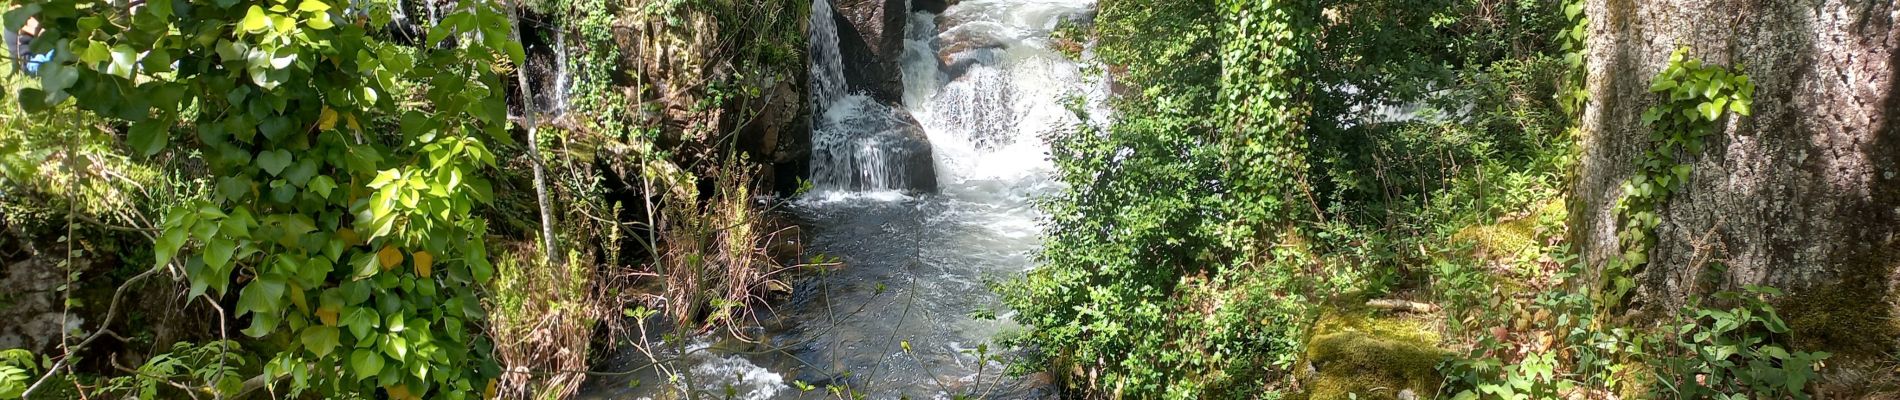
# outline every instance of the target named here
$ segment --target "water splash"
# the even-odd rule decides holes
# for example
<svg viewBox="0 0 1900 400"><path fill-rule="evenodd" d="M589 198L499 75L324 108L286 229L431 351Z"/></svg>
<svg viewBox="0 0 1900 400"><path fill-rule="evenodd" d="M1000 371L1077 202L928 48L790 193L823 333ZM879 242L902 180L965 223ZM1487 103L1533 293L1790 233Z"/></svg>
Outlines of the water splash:
<svg viewBox="0 0 1900 400"><path fill-rule="evenodd" d="M810 47L811 60L809 72L812 107L817 111L813 117L811 169L812 183L820 192L842 192L935 191L935 171L927 138L920 127L905 110L891 107L863 94L851 93L843 71L843 61L834 11L827 0L815 0L810 21Z"/></svg>

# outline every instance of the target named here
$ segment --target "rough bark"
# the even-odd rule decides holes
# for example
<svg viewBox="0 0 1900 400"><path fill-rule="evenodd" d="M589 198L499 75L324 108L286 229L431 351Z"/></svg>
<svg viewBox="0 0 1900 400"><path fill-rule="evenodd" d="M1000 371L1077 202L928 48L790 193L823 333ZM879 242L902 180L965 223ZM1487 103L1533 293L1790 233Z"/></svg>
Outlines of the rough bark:
<svg viewBox="0 0 1900 400"><path fill-rule="evenodd" d="M1729 117L1702 153L1689 155L1694 171L1686 189L1662 207L1663 222L1648 266L1634 273L1638 284L1631 310L1669 314L1693 298L1746 285L1769 285L1790 292L1782 312L1797 329L1797 339L1822 347L1871 351L1893 345L1895 298L1892 294L1900 264L1900 137L1896 132L1895 71L1900 39L1893 0L1589 0L1586 10L1591 22L1588 56L1590 104L1584 112L1583 155L1574 196L1573 231L1585 259L1599 271L1618 252L1615 206L1641 152L1653 147L1639 116L1658 99L1646 92L1651 78L1665 67L1672 50L1689 45L1693 57L1739 70L1759 85L1752 117Z"/></svg>

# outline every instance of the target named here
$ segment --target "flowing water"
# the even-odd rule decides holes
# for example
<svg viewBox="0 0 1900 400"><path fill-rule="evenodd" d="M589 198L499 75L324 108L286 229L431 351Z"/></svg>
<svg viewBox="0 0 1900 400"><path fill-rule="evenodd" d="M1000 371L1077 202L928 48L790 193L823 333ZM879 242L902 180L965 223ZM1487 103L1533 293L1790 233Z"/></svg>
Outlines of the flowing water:
<svg viewBox="0 0 1900 400"><path fill-rule="evenodd" d="M884 105L850 90L837 66L836 33L826 0L816 0L812 17L812 101L822 112L815 116L813 172L816 190L790 202L807 235L808 255L840 258L845 265L800 281L792 298L760 313L760 326L745 332L754 342L701 338L677 342L653 358L681 357L673 368L677 381L653 374L597 379L584 398L667 398L666 388L686 388L714 396L750 399L823 398L825 385L847 386L874 399L975 397L1012 399L1051 397L1055 392L1045 379L1006 375L995 338L1018 327L988 283L1017 276L1031 267L1042 236L1035 199L1058 190L1044 137L1082 124L1064 105L1077 97L1098 108L1104 96L1101 86L1084 79L1079 66L1053 50L1048 36L1060 21L1090 18L1094 0L963 0L940 16L918 12L909 19L903 65L905 89L902 105ZM876 140L891 137L893 115L910 114L928 139L939 191L902 190L899 173L876 170L891 166L872 157L899 158ZM646 354L632 354L601 368L636 366L651 360ZM812 393L799 390L800 381L820 388ZM939 30L939 19L956 23Z"/></svg>

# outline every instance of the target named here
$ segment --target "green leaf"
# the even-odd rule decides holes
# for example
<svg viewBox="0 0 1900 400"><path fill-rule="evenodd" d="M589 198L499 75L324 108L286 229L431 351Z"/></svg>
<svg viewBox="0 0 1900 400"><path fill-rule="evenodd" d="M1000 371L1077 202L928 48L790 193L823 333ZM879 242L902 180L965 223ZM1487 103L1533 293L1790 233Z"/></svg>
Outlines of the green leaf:
<svg viewBox="0 0 1900 400"><path fill-rule="evenodd" d="M106 73L126 79L130 79L135 71L135 67L139 57L138 52L127 45L122 44L113 47L110 51L111 55L111 62L107 69Z"/></svg>
<svg viewBox="0 0 1900 400"><path fill-rule="evenodd" d="M182 247L186 239L186 229L180 227L167 229L155 241L154 251L155 261L155 267L162 268L171 261Z"/></svg>
<svg viewBox="0 0 1900 400"><path fill-rule="evenodd" d="M317 175L311 179L307 186L311 191L325 198L329 197L332 191L337 187L334 181L328 175Z"/></svg>
<svg viewBox="0 0 1900 400"><path fill-rule="evenodd" d="M350 364L352 372L356 375L358 381L379 375L383 369L384 361L383 357L372 350L366 349L356 349L352 354L350 358Z"/></svg>
<svg viewBox="0 0 1900 400"><path fill-rule="evenodd" d="M1660 75L1655 78L1648 90L1653 93L1661 93L1673 89L1677 87L1677 81Z"/></svg>
<svg viewBox="0 0 1900 400"><path fill-rule="evenodd" d="M42 8L41 4L33 2L25 2L24 6L6 11L3 16L5 32L19 32L24 26L26 21L38 14Z"/></svg>
<svg viewBox="0 0 1900 400"><path fill-rule="evenodd" d="M44 105L56 105L62 102L70 95L65 90L72 87L78 81L78 70L63 63L54 62L41 65L41 90L45 91Z"/></svg>
<svg viewBox="0 0 1900 400"><path fill-rule="evenodd" d="M164 121L160 119L147 119L132 126L128 133L127 144L135 153L145 157L149 157L161 151L169 143L169 133L168 126L170 121Z"/></svg>
<svg viewBox="0 0 1900 400"><path fill-rule="evenodd" d="M1699 114L1698 116L1708 121L1714 121L1720 116L1721 108L1712 102L1703 102L1697 105L1696 110Z"/></svg>
<svg viewBox="0 0 1900 400"><path fill-rule="evenodd" d="M209 241L204 258L207 265L218 270L223 270L229 263L238 245L230 239L224 238L214 238Z"/></svg>
<svg viewBox="0 0 1900 400"><path fill-rule="evenodd" d="M305 328L300 338L300 342L315 355L320 358L326 356L334 350L339 345L339 330L334 327L317 325Z"/></svg>
<svg viewBox="0 0 1900 400"><path fill-rule="evenodd" d="M368 338L372 331L380 323L380 318L373 309L365 307L352 307L342 318L339 322L339 324L349 329L351 333L356 339L361 340Z"/></svg>
<svg viewBox="0 0 1900 400"><path fill-rule="evenodd" d="M330 14L326 12L320 12L312 16L305 21L306 26L318 31L330 29L334 27L334 23Z"/></svg>
<svg viewBox="0 0 1900 400"><path fill-rule="evenodd" d="M282 304L285 287L284 283L277 280L260 277L249 284L241 291L234 315L240 317L254 312L273 315L279 313Z"/></svg>
<svg viewBox="0 0 1900 400"><path fill-rule="evenodd" d="M252 5L248 10L245 16L240 23L241 30L251 33L257 33L270 27L270 21L268 16L264 13L264 9L257 5Z"/></svg>
<svg viewBox="0 0 1900 400"><path fill-rule="evenodd" d="M329 10L331 6L320 0L303 0L298 7L298 11L303 12L323 12Z"/></svg>
<svg viewBox="0 0 1900 400"><path fill-rule="evenodd" d="M274 176L279 175L284 169L290 165L292 161L292 157L289 151L282 149L275 150L258 153L254 162L265 171Z"/></svg>
<svg viewBox="0 0 1900 400"><path fill-rule="evenodd" d="M402 336L393 335L386 335L382 347L385 354L398 361L402 361L407 360L407 356L409 351L407 342Z"/></svg>
<svg viewBox="0 0 1900 400"><path fill-rule="evenodd" d="M307 157L300 160L292 167L288 171L284 177L291 183L297 186L305 186L316 174L318 167L318 161L314 158Z"/></svg>

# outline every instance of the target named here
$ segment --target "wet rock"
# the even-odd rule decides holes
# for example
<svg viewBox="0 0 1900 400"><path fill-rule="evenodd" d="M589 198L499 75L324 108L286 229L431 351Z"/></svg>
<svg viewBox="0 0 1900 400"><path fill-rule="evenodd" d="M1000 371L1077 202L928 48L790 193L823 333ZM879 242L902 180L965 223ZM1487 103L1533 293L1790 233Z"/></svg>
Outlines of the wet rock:
<svg viewBox="0 0 1900 400"><path fill-rule="evenodd" d="M909 9L906 0L840 0L834 5L837 12L833 14L839 29L839 46L844 63L846 78L855 90L866 93L881 101L898 102L902 92L902 77L900 63L904 48L905 30Z"/></svg>
<svg viewBox="0 0 1900 400"><path fill-rule="evenodd" d="M895 110L901 120L906 122L897 132L900 139L896 144L899 150L893 153L903 158L899 161L902 171L905 191L932 193L939 191L932 147L928 137L921 125L906 111L900 108Z"/></svg>

